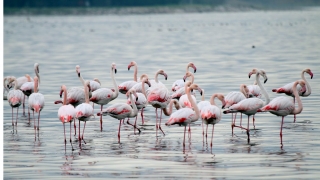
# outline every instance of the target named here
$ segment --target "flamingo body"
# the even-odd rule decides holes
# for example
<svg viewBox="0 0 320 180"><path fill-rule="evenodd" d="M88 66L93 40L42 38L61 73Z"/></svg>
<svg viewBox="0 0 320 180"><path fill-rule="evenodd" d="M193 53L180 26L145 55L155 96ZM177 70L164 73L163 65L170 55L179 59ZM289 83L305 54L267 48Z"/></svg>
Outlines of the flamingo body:
<svg viewBox="0 0 320 180"><path fill-rule="evenodd" d="M218 123L221 119L222 116L221 109L214 105L210 105L208 106L204 106L200 112L200 116L204 123L207 124L214 124Z"/></svg>
<svg viewBox="0 0 320 180"><path fill-rule="evenodd" d="M45 104L45 100L43 94L39 93L32 93L30 96L28 101L30 109L33 111L37 112L38 113L42 110Z"/></svg>
<svg viewBox="0 0 320 180"><path fill-rule="evenodd" d="M72 122L76 115L76 111L74 107L70 104L66 105L64 105L59 108L58 113L58 117L62 123L65 123Z"/></svg>
<svg viewBox="0 0 320 180"><path fill-rule="evenodd" d="M97 91L92 92L92 97L90 98L90 102L91 101L97 104L102 105L108 104L108 103L114 99L113 95L114 93L111 89L107 88L101 88L99 89L95 90Z"/></svg>
<svg viewBox="0 0 320 180"><path fill-rule="evenodd" d="M21 90L10 90L7 95L7 98L10 106L13 107L19 107L21 104L23 100L24 96L24 95Z"/></svg>

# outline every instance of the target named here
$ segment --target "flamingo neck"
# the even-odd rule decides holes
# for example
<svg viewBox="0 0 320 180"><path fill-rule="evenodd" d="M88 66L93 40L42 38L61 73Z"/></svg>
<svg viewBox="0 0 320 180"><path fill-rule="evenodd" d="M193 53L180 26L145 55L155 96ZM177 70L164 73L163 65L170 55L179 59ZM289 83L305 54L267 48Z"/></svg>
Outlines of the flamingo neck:
<svg viewBox="0 0 320 180"><path fill-rule="evenodd" d="M9 88L8 88L6 83L7 79L7 77L5 77L3 81L4 90L8 92L9 92Z"/></svg>
<svg viewBox="0 0 320 180"><path fill-rule="evenodd" d="M16 78L13 79L13 80L15 84L14 89L16 90L20 89L19 88L18 82Z"/></svg>
<svg viewBox="0 0 320 180"><path fill-rule="evenodd" d="M65 86L63 86L62 89L64 94L63 105L67 105L67 91Z"/></svg>
<svg viewBox="0 0 320 180"><path fill-rule="evenodd" d="M298 104L298 108L295 107L292 113L290 114L297 114L301 113L301 112L303 109L302 102L297 90L297 85L299 82L300 81L296 81L293 86L294 87L292 87L295 98Z"/></svg>
<svg viewBox="0 0 320 180"><path fill-rule="evenodd" d="M39 67L37 63L35 66L35 70L34 68L35 72L35 73L38 78L38 82L40 85L40 76L38 71L39 69L38 70Z"/></svg>
<svg viewBox="0 0 320 180"><path fill-rule="evenodd" d="M159 71L155 74L155 82L158 83L159 83L158 79Z"/></svg>
<svg viewBox="0 0 320 180"><path fill-rule="evenodd" d="M135 64L134 67L134 81L137 82L137 75L138 71L137 64Z"/></svg>
<svg viewBox="0 0 320 180"><path fill-rule="evenodd" d="M264 104L264 105L269 104L270 100L269 96L266 90L262 84L261 84L260 80L259 76L260 78L260 73L257 73L256 76L256 81L262 92L262 93L266 99L265 103Z"/></svg>
<svg viewBox="0 0 320 180"><path fill-rule="evenodd" d="M37 93L38 91L38 85L39 83L37 78L34 78L34 93Z"/></svg>
<svg viewBox="0 0 320 180"><path fill-rule="evenodd" d="M112 66L110 73L111 73L111 76L113 83L115 91L112 93L112 100L118 97L119 91L118 86L116 82L114 74L115 74L115 68L114 70Z"/></svg>
<svg viewBox="0 0 320 180"><path fill-rule="evenodd" d="M143 83L140 85L142 85L141 89L142 87L142 93L147 99L147 96L145 90L145 85L143 84L145 84L147 80L148 79L144 78L141 83Z"/></svg>
<svg viewBox="0 0 320 180"><path fill-rule="evenodd" d="M173 104L175 104L175 107L177 110L181 108L180 107L179 102L175 99L171 99L171 100L167 108L164 108L162 109L164 114L167 116L170 116L172 114Z"/></svg>
<svg viewBox="0 0 320 180"><path fill-rule="evenodd" d="M129 116L131 117L135 117L137 115L138 111L135 101L133 101L133 97L132 99L133 94L131 91L130 93L129 96L130 94L130 99L132 107L132 110Z"/></svg>
<svg viewBox="0 0 320 180"><path fill-rule="evenodd" d="M89 98L89 90L88 86L85 85L84 87L85 95L85 103L89 104L90 103Z"/></svg>
<svg viewBox="0 0 320 180"><path fill-rule="evenodd" d="M210 104L212 105L216 105L214 101L215 98L218 97L218 94L213 94L210 99Z"/></svg>
<svg viewBox="0 0 320 180"><path fill-rule="evenodd" d="M305 69L303 72L302 70L301 77L305 82L307 87L307 89L303 96L309 96L311 93L311 87L307 80L306 79L304 75L304 74L306 71Z"/></svg>
<svg viewBox="0 0 320 180"><path fill-rule="evenodd" d="M202 89L202 93L201 100L204 101L205 100L204 95L204 89Z"/></svg>
<svg viewBox="0 0 320 180"><path fill-rule="evenodd" d="M188 99L191 104L191 105L193 108L195 112L195 116L193 116L193 120L198 120L200 116L200 112L197 105L194 101L192 97L191 96L191 89L190 87L186 89L188 90L186 91Z"/></svg>

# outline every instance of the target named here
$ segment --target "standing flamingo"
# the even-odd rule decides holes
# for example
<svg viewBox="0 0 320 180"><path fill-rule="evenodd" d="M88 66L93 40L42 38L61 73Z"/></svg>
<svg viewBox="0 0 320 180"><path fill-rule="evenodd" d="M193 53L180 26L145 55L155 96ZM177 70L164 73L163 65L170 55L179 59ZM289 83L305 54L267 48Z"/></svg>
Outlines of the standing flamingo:
<svg viewBox="0 0 320 180"><path fill-rule="evenodd" d="M40 112L43 108L45 104L45 102L44 95L38 92L38 83L39 85L38 77L34 77L34 92L29 96L29 100L28 101L29 107L33 112L34 125L34 129L36 129L35 119L34 114L34 112L38 113L38 123L37 130L39 130L39 126Z"/></svg>
<svg viewBox="0 0 320 180"><path fill-rule="evenodd" d="M119 93L118 87L115 79L114 75L117 72L116 65L115 63L112 63L110 72L114 87L115 87L115 91L112 90L108 88L100 88L93 92L92 91L92 96L89 100L97 104L101 105L101 112L104 104L105 105L109 103L109 102L117 98ZM102 125L102 115L100 118L100 126L101 132L103 128Z"/></svg>
<svg viewBox="0 0 320 180"><path fill-rule="evenodd" d="M266 102L258 98L253 97L253 98L244 99L237 103L229 107L229 109L223 111L224 114L231 113L240 112L246 114L248 117L247 129L241 126L240 127L241 129L245 129L247 131L248 141L249 143L250 139L250 137L249 130L250 132L249 125L249 118L251 115L255 115L257 112L257 110L270 102L270 98L269 98L268 94L265 89L261 83L259 79L260 78L260 74L261 73L260 71L256 73L256 80L258 84L262 91L262 92L266 99ZM231 126L239 127L239 126L235 126L234 124Z"/></svg>
<svg viewBox="0 0 320 180"><path fill-rule="evenodd" d="M165 86L165 85L158 81L158 76L159 74L164 75L166 80L167 80L167 75L162 69L158 70L155 76L155 80L151 80L151 87L147 89L146 93L147 95L147 99L148 103L152 105L155 109L156 117L156 137L158 129L160 129L165 136L165 134L161 128L162 110L164 108L168 106L170 98L169 91ZM161 111L160 114L160 123L158 123L158 114L157 110L159 107Z"/></svg>
<svg viewBox="0 0 320 180"><path fill-rule="evenodd" d="M224 95L219 93L216 93L212 95L210 99L210 105L206 106L205 106L201 109L200 116L202 120L206 125L206 137L207 139L208 124L212 124L213 125L212 129L211 146L212 148L212 142L214 129L214 125L219 122L220 122L222 116L221 109L215 104L214 99L217 98L221 101L222 105L223 108L225 105Z"/></svg>
<svg viewBox="0 0 320 180"><path fill-rule="evenodd" d="M191 95L191 89L196 89L201 92L201 88L196 84L193 84L189 87L188 87L186 92L188 96L190 102L191 102L193 109L191 108L182 108L172 113L169 119L165 124L165 125L169 126L175 124L177 124L185 126L184 130L184 134L183 147L185 147L185 138L186 126L189 124L198 120L200 116L200 113L196 103L192 98Z"/></svg>
<svg viewBox="0 0 320 180"><path fill-rule="evenodd" d="M226 104L224 108L228 108L233 105L238 103L244 99L245 99L249 97L249 91L246 85L245 84L241 84L240 87L240 92L238 91L233 91L228 93L225 97L225 102ZM236 115L236 113L234 117L233 112L232 115L231 123L232 131L232 135L233 133L233 128L235 127ZM242 113L241 115L241 121L242 119Z"/></svg>
<svg viewBox="0 0 320 180"><path fill-rule="evenodd" d="M130 70L131 67L134 66L134 80L128 81L122 82L124 83L119 84L118 89L119 87L119 92L123 94L126 94L128 90L132 88L136 83L137 85L137 79L138 67L136 62L135 61L131 61L128 66L128 70Z"/></svg>
<svg viewBox="0 0 320 180"><path fill-rule="evenodd" d="M181 88L184 89L184 87L185 81L184 81L180 79L178 80L176 80L172 85L172 91L176 91ZM197 68L196 67L194 64L195 63L189 62L186 68L186 73L189 72L189 67L193 68L194 69L194 73L196 73Z"/></svg>
<svg viewBox="0 0 320 180"><path fill-rule="evenodd" d="M307 80L306 79L304 75L304 73L308 73L311 77L311 79L313 78L313 74L311 70L307 68L308 69L304 69L301 73L301 77L303 81L304 79L306 86L306 92L301 92L301 87L298 83L297 89L298 91L298 95L301 96L306 97L310 95L311 93L311 87ZM295 103L295 98L293 90L293 86L294 82L290 82L292 83L286 84L286 85L279 88L273 89L272 90L273 92L280 93L284 93L289 96L292 96ZM294 123L296 120L296 115L294 115Z"/></svg>
<svg viewBox="0 0 320 180"><path fill-rule="evenodd" d="M187 89L184 88L180 88L176 90L174 91L176 92L172 93L171 97L180 100L180 97L184 95L186 96L184 97L183 97L187 102L187 98L185 90ZM189 76L191 80L190 81L192 85L194 81L194 75L190 72L188 71L183 78L183 82L185 82L185 81Z"/></svg>
<svg viewBox="0 0 320 180"><path fill-rule="evenodd" d="M7 97L9 104L12 108L12 124L14 127L13 116L13 108L17 108L16 120L16 124L17 126L18 113L19 107L23 101L24 95L21 90L18 89L18 83L16 78L14 77L12 77L9 82L10 84L12 80L13 82L14 80L15 87L14 85L14 89L9 91L7 95Z"/></svg>
<svg viewBox="0 0 320 180"><path fill-rule="evenodd" d="M13 84L14 87L14 83L10 84L9 85L8 80L9 80L13 77L11 76L6 76L8 77L4 77L3 82L3 88L4 86L3 93L3 100L7 100L7 94L10 90Z"/></svg>
<svg viewBox="0 0 320 180"><path fill-rule="evenodd" d="M132 87L132 88L136 90L137 93L143 93L142 91L142 87L143 85L145 90L147 89L151 86L151 82L149 80L148 75L146 74L142 74L140 77L140 81ZM143 79L146 79L144 78L148 79L148 80L150 83L150 86L148 84L144 83L142 83Z"/></svg>
<svg viewBox="0 0 320 180"><path fill-rule="evenodd" d="M86 122L91 118L89 117L93 116L93 108L90 104L89 97L90 85L90 81L86 80L84 84L85 98L85 102L81 104L76 107L76 117L79 121L79 126L78 139L81 149L81 140L83 140L85 144L86 143L83 138L84 134L84 129L85 131ZM84 124L82 136L80 138L80 121L84 121Z"/></svg>
<svg viewBox="0 0 320 180"><path fill-rule="evenodd" d="M144 124L143 111L144 109L147 105L147 99L146 95L145 88L144 84L147 84L150 88L151 84L148 79L149 78L144 78L141 83L144 85L141 85L142 89L142 93L138 93L137 91L138 99L138 100L134 102L136 104L138 111L141 110L142 125ZM131 105L131 98L128 98L127 100L127 104ZM136 126L137 117L139 116L136 116L136 118L134 126ZM134 89L134 87L131 88Z"/></svg>
<svg viewBox="0 0 320 180"><path fill-rule="evenodd" d="M126 95L130 97L131 105L131 106L126 103L117 103L110 106L104 110L98 113L97 112L97 116L102 116L109 115L119 120L118 140L119 144L120 142L120 129L122 120L126 119L124 118L129 118L137 116L138 110L134 100L133 101L132 93L136 98L136 102L138 99L138 95L137 95L135 90L134 89L130 89L127 93ZM141 130L136 127L139 131L140 134Z"/></svg>
<svg viewBox="0 0 320 180"><path fill-rule="evenodd" d="M283 146L282 141L282 131L284 119L285 116L292 114L294 115L302 112L303 108L299 93L302 92L301 96L306 90L306 82L302 80L300 80L294 82L292 87L293 89L293 94L296 98L298 104L298 108L295 107L295 103L291 98L284 96L277 97L275 98L269 103L260 109L263 112L267 111L273 114L278 116L282 116L282 120L281 124L280 133L281 147ZM297 87L298 83L302 89L298 90L301 92L298 92Z"/></svg>
<svg viewBox="0 0 320 180"><path fill-rule="evenodd" d="M63 124L64 131L64 135L65 149L66 147L66 140L65 127L65 123L70 123L70 143L72 147L72 151L74 150L72 145L71 130L71 123L74 119L76 115L76 111L74 107L70 104L67 104L67 89L65 85L62 85L61 87L61 91L65 92L64 93L63 105L59 108L58 113L58 117Z"/></svg>

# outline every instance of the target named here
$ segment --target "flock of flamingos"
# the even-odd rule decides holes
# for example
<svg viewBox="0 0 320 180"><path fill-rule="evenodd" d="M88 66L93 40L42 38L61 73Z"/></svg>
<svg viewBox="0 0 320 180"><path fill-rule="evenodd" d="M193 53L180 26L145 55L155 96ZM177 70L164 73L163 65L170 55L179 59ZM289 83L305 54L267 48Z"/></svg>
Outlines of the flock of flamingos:
<svg viewBox="0 0 320 180"><path fill-rule="evenodd" d="M131 125L141 133L136 124L138 111L141 111L142 124L144 124L143 113L144 109L149 105L155 108L156 118L156 132L158 135L158 128L164 134L161 125L162 111L166 116L170 116L169 120L164 124L168 126L176 124L184 126L184 133L183 146L185 146L185 136L188 125L188 132L191 136L190 124L202 119L202 133L207 139L208 124L212 124L211 148L214 129L214 125L220 121L223 114L232 113L231 125L233 134L234 127L241 128L247 132L248 143L250 140L249 118L253 115L253 127L255 114L259 112L269 112L274 115L282 117L280 132L281 146L282 144L282 129L284 117L288 115L295 115L301 113L303 108L300 96L305 97L311 95L311 88L304 75L306 73L313 77L313 72L309 69L304 69L301 73L301 79L278 88L271 90L276 93L284 93L288 96L279 96L270 101L268 94L260 80L261 76L266 84L267 79L266 71L255 68L249 73L249 78L255 73L255 81L254 85L240 85L240 91L234 91L224 95L220 93L216 93L211 96L210 101L204 101L204 90L198 85L194 83L194 74L197 69L193 62L187 63L186 72L183 78L174 82L171 91L157 79L160 74L167 80L167 75L164 70L158 70L155 75L154 80L152 80L144 73L138 81L137 74L138 69L136 61L132 61L128 66L129 71L131 67L135 67L133 80L124 82L118 85L115 78L117 72L116 63L111 63L110 73L114 88L102 88L98 79L90 80L84 80L81 75L80 70L80 66L76 65L76 72L84 88L76 87L72 87L68 88L64 85L61 86L60 97L62 100L55 101L55 104L62 104L58 110L58 117L63 124L64 130L64 136L65 148L67 143L65 129L65 123L70 123L70 142L73 150L71 133L72 129L72 120L74 123L74 131L76 136L76 125L75 120L79 119L78 138L80 149L82 141L86 143L84 139L84 132L86 123L94 114L94 104L100 105L100 110L97 114L100 118L100 127L102 131L102 116L108 115L119 120L118 140L120 143L120 133L121 125L127 117L127 123ZM3 99L7 99L9 104L12 108L12 126L17 125L18 111L21 104L23 105L23 114L25 117L25 102L28 98L28 117L30 123L30 109L33 113L34 125L35 130L39 130L40 112L44 108L45 102L44 95L38 92L38 86L40 82L39 69L39 64L35 62L34 67L36 76L32 79L28 74L22 77L17 78L13 76L8 76L4 78L4 91L8 94ZM119 92L128 96L127 102L113 104L104 109L102 107L118 97ZM242 126L242 113L248 116L247 126ZM236 114L241 112L240 124L236 126ZM201 101L197 102L194 94L199 92L202 97ZM83 121L84 125L82 135L80 135L80 122ZM221 100L222 108L217 106L215 99ZM17 110L15 124L13 110L15 107ZM136 118L134 124L130 124L129 118ZM38 114L38 122L36 126L35 113ZM206 126L206 133L204 133L204 123ZM173 104L176 109L173 113ZM158 109L160 109L160 117L158 114ZM188 70L193 68L193 73ZM298 104L297 108L294 103ZM89 102L93 102L92 106Z"/></svg>

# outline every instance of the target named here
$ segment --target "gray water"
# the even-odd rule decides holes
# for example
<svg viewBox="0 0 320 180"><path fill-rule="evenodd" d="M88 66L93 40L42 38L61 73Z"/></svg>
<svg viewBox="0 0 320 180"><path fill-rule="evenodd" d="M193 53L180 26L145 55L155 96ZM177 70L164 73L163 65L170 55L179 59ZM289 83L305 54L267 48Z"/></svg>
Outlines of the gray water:
<svg viewBox="0 0 320 180"><path fill-rule="evenodd" d="M320 83L319 79L320 61L320 9L304 11L247 12L225 13L141 15L102 16L4 16L4 76L12 75L19 77L27 73L34 76L33 66L34 62L39 62L41 80L40 91L45 97L45 106L41 113L39 134L34 132L33 123L29 124L27 119L21 117L22 111L20 106L17 128L11 125L11 108L7 101L3 101L3 171L5 179L15 179L102 178L216 179L317 179L320 174L320 132L319 109ZM162 126L166 135L156 135L154 107L148 106L145 110L146 126L141 126L140 115L138 119L141 134L134 133L132 126L126 124L121 127L121 143L117 137L119 121L109 116L103 116L103 129L101 133L98 116L88 122L85 131L85 143L80 150L77 137L73 137L73 153L69 143L64 147L63 126L57 116L59 105L52 103L59 98L60 86L64 83L67 87L82 86L75 72L75 66L80 64L82 76L86 79L99 78L103 87L113 88L109 70L112 62L116 63L118 72L116 78L118 84L132 79L133 70L127 71L127 65L133 60L138 63L138 76L145 73L152 79L157 69L163 69L168 75L168 80L160 79L169 89L174 81L183 77L187 63L192 61L196 65L195 82L205 90L205 99L209 100L211 94L219 92L226 94L239 89L240 84L253 84L254 78L249 79L248 74L252 68L261 68L267 72L268 80L265 85L271 99L281 95L271 92L271 88L276 88L301 78L301 71L306 68L310 68L314 74L313 80L307 73L306 77L312 88L312 95L302 98L304 109L298 116L295 124L292 115L285 117L283 132L283 147L281 147L279 134L281 118L268 113L256 114L256 130L251 128L251 142L247 142L246 132L235 128L234 136L231 132L231 114L223 115L221 122L215 125L213 148L210 147L211 127L209 133L208 144L202 140L202 129L200 120L191 126L192 130L192 139L186 138L186 148L182 146L184 128L177 125L168 127L163 124L169 119L163 115ZM109 104L125 102L125 95L120 94L118 98ZM66 131L69 138L69 127L67 123ZM95 113L99 111L99 106L95 105ZM202 100L198 94L197 101Z"/></svg>

